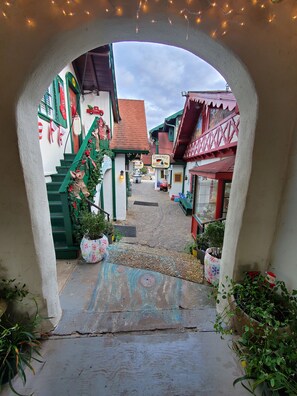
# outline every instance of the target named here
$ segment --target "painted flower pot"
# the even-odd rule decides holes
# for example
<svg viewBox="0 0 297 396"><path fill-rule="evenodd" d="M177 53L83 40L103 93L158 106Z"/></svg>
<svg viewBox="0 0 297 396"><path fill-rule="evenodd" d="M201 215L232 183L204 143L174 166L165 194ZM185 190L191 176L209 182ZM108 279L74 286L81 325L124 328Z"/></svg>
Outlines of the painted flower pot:
<svg viewBox="0 0 297 396"><path fill-rule="evenodd" d="M104 234L101 238L94 240L88 239L85 235L82 239L80 246L83 259L88 263L96 263L103 260L105 254L108 246L108 244L109 246L108 239Z"/></svg>
<svg viewBox="0 0 297 396"><path fill-rule="evenodd" d="M211 255L212 249L213 248L208 248L205 253L204 262L204 276L207 281L212 284L217 284L219 281L220 266L221 260Z"/></svg>

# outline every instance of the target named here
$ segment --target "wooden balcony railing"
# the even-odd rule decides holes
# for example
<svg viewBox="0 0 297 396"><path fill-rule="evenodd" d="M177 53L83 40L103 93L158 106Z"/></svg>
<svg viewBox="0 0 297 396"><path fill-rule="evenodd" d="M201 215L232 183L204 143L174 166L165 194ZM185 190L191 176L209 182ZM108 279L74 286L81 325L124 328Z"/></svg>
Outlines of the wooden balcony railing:
<svg viewBox="0 0 297 396"><path fill-rule="evenodd" d="M239 125L240 121L240 117L238 113L233 113L228 117L224 119L221 123L217 124L214 128L210 129L204 133L197 139L190 143L187 148L184 155L184 159L187 160L191 159L193 160L197 159L201 159L213 156L216 156L219 152L223 153L236 148L238 139Z"/></svg>

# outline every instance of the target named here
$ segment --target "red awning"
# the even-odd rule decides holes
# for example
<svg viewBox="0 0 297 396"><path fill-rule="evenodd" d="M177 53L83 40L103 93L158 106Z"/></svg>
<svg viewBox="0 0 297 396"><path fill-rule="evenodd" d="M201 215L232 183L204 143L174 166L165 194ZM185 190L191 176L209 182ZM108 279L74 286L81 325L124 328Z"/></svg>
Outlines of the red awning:
<svg viewBox="0 0 297 396"><path fill-rule="evenodd" d="M195 167L190 169L190 173L194 175L202 176L207 178L214 179L232 180L233 172L234 168L235 156L230 157L226 158L204 165Z"/></svg>

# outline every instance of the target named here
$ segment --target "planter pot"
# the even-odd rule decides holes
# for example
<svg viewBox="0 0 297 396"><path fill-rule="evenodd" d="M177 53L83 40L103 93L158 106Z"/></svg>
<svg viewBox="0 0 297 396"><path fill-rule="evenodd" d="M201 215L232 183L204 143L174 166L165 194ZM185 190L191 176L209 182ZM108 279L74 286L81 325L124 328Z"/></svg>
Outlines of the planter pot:
<svg viewBox="0 0 297 396"><path fill-rule="evenodd" d="M197 257L197 253L198 253L196 248L192 248L192 255L195 257Z"/></svg>
<svg viewBox="0 0 297 396"><path fill-rule="evenodd" d="M204 262L204 276L207 281L212 284L217 284L219 281L220 266L221 260L211 255L212 251L212 248L208 248L205 253Z"/></svg>
<svg viewBox="0 0 297 396"><path fill-rule="evenodd" d="M108 246L108 238L104 235L100 238L95 240L91 240L87 238L84 236L82 240L80 245L82 256L87 263L96 263L103 260L105 254Z"/></svg>
<svg viewBox="0 0 297 396"><path fill-rule="evenodd" d="M110 246L113 242L114 237L113 234L107 234L108 242L108 243Z"/></svg>
<svg viewBox="0 0 297 396"><path fill-rule="evenodd" d="M242 310L240 306L238 305L234 296L232 296L228 299L231 311L236 314L231 318L231 323L232 329L236 331L241 336L244 332L244 327L246 326L254 328L254 333L260 335L265 332L259 321L255 320ZM284 332L290 332L290 326L284 326L278 330L278 333L281 334Z"/></svg>
<svg viewBox="0 0 297 396"><path fill-rule="evenodd" d="M201 264L204 265L205 251L200 249L198 249L197 256L197 257L200 261Z"/></svg>

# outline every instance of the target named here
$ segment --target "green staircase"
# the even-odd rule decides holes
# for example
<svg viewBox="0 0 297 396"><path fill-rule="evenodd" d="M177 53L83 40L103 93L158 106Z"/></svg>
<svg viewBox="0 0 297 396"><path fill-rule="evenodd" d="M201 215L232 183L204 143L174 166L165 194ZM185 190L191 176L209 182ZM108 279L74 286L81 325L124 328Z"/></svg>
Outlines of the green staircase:
<svg viewBox="0 0 297 396"><path fill-rule="evenodd" d="M78 257L79 246L74 244L67 234L66 227L67 229L66 219L63 212L63 208L62 197L59 190L64 180L66 175L70 168L76 155L66 153L60 162L60 166L56 166L57 173L52 175L51 176L52 181L46 184L49 204L52 229L54 243L56 256L57 259L74 259Z"/></svg>

